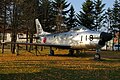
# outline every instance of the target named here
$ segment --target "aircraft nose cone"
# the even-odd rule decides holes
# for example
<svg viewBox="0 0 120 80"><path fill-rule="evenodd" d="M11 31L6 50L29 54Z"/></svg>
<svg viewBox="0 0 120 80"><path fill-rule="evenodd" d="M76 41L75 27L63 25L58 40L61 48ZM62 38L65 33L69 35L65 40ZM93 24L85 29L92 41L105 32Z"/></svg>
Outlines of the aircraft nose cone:
<svg viewBox="0 0 120 80"><path fill-rule="evenodd" d="M101 40L106 42L111 40L112 39L112 35L113 34L109 33L102 32L100 35Z"/></svg>

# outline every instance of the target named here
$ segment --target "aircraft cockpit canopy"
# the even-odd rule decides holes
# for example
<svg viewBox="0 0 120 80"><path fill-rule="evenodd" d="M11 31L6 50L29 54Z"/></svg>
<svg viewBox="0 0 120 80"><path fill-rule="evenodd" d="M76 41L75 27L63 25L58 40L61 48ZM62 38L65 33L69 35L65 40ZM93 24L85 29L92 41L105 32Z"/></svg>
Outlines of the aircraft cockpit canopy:
<svg viewBox="0 0 120 80"><path fill-rule="evenodd" d="M72 27L71 31L85 31L90 30L85 27L83 26L78 26L73 28Z"/></svg>

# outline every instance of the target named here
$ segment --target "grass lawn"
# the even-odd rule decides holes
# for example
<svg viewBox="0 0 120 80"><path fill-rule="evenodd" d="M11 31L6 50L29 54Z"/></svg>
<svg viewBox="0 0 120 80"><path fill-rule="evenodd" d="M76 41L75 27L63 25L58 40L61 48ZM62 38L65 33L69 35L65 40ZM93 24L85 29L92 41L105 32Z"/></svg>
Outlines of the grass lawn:
<svg viewBox="0 0 120 80"><path fill-rule="evenodd" d="M76 55L72 57L73 56L68 56L65 54L63 54L68 52L69 51L63 50L58 50L54 52L59 53L54 56L49 56L45 54L47 54L48 50L41 51L39 54L39 56L34 56L36 55L27 52L23 50L20 51L20 55L18 56L14 55L16 54L11 54L8 49L4 54L1 54L0 52L0 80L120 80L120 52L108 51L102 51L101 53L102 59L101 61L97 61L93 60L93 57L95 52L93 51L88 51L84 54ZM45 55L43 55L44 53Z"/></svg>

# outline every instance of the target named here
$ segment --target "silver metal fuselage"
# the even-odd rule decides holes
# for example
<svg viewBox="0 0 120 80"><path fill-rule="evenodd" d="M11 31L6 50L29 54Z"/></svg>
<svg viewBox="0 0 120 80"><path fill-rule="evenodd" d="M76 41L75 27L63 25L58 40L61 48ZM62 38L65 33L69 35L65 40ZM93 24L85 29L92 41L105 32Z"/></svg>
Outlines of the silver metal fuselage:
<svg viewBox="0 0 120 80"><path fill-rule="evenodd" d="M72 30L74 31L64 32L65 33L52 34L41 36L39 40L38 38L38 42L45 44L52 45L60 46L64 46L64 47L66 46L70 46L71 49L94 49L92 48L97 49L102 47L104 47L98 44L100 40L100 36L101 32L94 31L88 30L84 30L86 31L78 30L76 31ZM91 41L90 38L91 34L93 37L93 38Z"/></svg>

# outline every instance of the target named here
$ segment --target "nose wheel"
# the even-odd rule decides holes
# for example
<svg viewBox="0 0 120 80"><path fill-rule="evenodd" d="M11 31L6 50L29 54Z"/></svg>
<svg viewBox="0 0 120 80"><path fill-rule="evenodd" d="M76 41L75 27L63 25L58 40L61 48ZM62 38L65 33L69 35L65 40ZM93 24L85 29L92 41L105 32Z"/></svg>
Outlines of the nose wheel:
<svg viewBox="0 0 120 80"><path fill-rule="evenodd" d="M96 53L94 57L95 60L100 60L101 58L100 54Z"/></svg>
<svg viewBox="0 0 120 80"><path fill-rule="evenodd" d="M101 58L100 53L99 55L100 50L98 50L100 49L96 50L96 54L94 56L95 61L96 60L100 60Z"/></svg>

